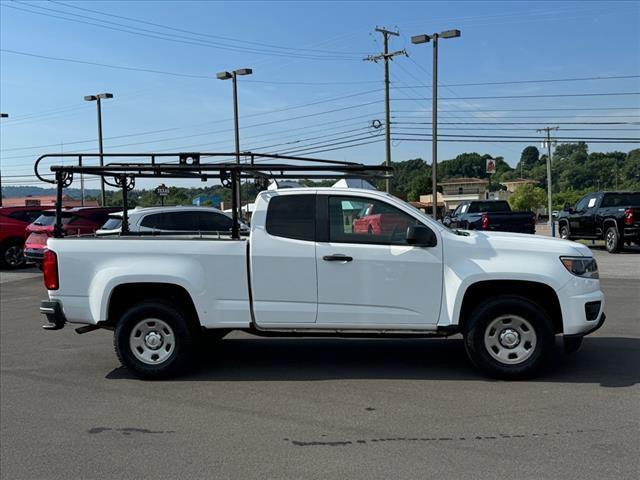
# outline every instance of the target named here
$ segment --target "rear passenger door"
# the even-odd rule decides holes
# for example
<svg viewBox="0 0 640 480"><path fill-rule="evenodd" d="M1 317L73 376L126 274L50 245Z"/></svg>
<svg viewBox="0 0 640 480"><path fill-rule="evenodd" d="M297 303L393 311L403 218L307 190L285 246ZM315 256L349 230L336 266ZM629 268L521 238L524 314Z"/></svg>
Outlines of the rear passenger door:
<svg viewBox="0 0 640 480"><path fill-rule="evenodd" d="M280 325L291 327L296 324L303 325L316 323L317 307L317 283L315 235L316 225L316 194L291 194L281 195L275 192L268 200L265 219L259 217L264 214L264 209L257 209L254 218L250 244L251 284L254 317L257 325L276 327Z"/></svg>

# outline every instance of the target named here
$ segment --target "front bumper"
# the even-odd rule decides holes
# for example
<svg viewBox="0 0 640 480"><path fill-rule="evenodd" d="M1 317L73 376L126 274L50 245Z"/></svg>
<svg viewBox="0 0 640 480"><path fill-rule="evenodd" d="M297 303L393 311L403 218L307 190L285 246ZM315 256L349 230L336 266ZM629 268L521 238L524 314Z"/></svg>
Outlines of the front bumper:
<svg viewBox="0 0 640 480"><path fill-rule="evenodd" d="M43 328L49 330L58 330L63 328L67 321L66 317L64 314L61 303L55 300L42 300L40 307L40 313L46 315L48 322L47 324L43 325Z"/></svg>
<svg viewBox="0 0 640 480"><path fill-rule="evenodd" d="M564 335L564 338L581 338L592 333L601 328L604 323L606 319L606 316L604 312L601 312L600 316L596 324L592 326L588 330L579 333L573 334Z"/></svg>

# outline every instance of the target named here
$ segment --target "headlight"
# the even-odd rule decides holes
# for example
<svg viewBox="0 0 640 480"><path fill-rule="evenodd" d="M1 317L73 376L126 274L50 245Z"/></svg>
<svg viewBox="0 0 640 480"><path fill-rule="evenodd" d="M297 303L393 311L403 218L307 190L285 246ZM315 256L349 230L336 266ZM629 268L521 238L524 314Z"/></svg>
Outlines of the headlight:
<svg viewBox="0 0 640 480"><path fill-rule="evenodd" d="M569 272L577 276L585 278L598 279L599 276L597 264L595 259L591 257L559 257L562 263Z"/></svg>

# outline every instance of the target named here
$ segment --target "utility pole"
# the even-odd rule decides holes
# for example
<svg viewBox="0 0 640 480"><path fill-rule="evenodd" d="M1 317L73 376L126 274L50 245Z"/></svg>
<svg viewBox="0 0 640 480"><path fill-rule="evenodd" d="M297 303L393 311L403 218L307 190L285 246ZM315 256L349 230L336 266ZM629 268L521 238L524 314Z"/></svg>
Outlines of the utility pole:
<svg viewBox="0 0 640 480"><path fill-rule="evenodd" d="M547 159L547 183L548 205L548 223L552 236L555 237L555 224L552 217L552 187L551 172L552 150L552 146L551 131L555 131L560 130L558 126L554 127L547 127L535 130L539 133L546 133L546 137L543 142L543 146L546 144L548 150Z"/></svg>
<svg viewBox="0 0 640 480"><path fill-rule="evenodd" d="M389 65L389 60L398 55L407 55L405 49L389 53L388 42L390 35L399 36L399 31L390 31L383 27L376 27L374 31L379 32L383 35L383 53L376 55L371 55L365 58L364 61L372 61L376 63L381 60L384 62L385 86L385 116L386 158L385 162L386 166L390 166L391 162L390 113L390 96ZM386 191L388 194L390 191L390 181L387 177L385 181Z"/></svg>
<svg viewBox="0 0 640 480"><path fill-rule="evenodd" d="M1 168L0 170L0 207L2 207L2 194L1 177ZM0 113L0 118L8 118L8 114L6 113Z"/></svg>

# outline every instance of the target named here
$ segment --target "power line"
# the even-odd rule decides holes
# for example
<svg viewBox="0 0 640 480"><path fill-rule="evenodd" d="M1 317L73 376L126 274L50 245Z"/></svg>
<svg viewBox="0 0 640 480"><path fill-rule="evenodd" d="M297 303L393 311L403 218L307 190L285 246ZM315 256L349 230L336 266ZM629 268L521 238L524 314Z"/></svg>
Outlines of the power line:
<svg viewBox="0 0 640 480"><path fill-rule="evenodd" d="M300 48L292 47L287 47L264 43L232 38L223 36L197 32L178 28L171 26L123 16L71 5L60 1L48 0L52 3L62 5L66 7L110 17L122 19L134 22L163 28L179 32L206 37L246 44L277 49L296 51L322 53L335 53L334 51L317 49ZM340 53L349 54L360 55L362 52L342 52Z"/></svg>
<svg viewBox="0 0 640 480"><path fill-rule="evenodd" d="M613 92L599 93L592 92L588 93L566 94L548 94L526 95L514 95L492 96L481 96L459 97L442 97L441 100L447 100L451 101L456 100L471 100L494 99L510 99L533 98L550 98L573 97L587 97L610 96L633 96L640 95L640 92ZM405 98L403 99L393 99L395 100L404 101L408 100L413 101L425 101L429 99L425 98Z"/></svg>
<svg viewBox="0 0 640 480"><path fill-rule="evenodd" d="M493 82L460 83L444 84L439 84L439 86L446 87L486 86L508 85L523 84L549 83L566 82L604 80L631 79L640 78L640 75L617 75L615 76L576 77L570 78L540 79L526 80L497 81ZM431 88L430 86L422 84L421 85L398 87L393 87L397 89L422 88Z"/></svg>
<svg viewBox="0 0 640 480"><path fill-rule="evenodd" d="M209 75L205 75L189 74L174 72L142 68L124 66L107 64L96 62L75 59L55 57L19 51L7 49L0 49L1 52L50 60L57 61L96 66L114 69L160 74L172 76L205 79L212 79L214 78L213 74Z"/></svg>
<svg viewBox="0 0 640 480"><path fill-rule="evenodd" d="M105 29L128 33L134 35L177 43L220 49L229 51L258 54L262 55L320 60L352 60L358 57L339 56L334 52L333 56L314 54L308 54L251 48L225 44L181 35L165 33L101 19L89 16L76 14L33 4L26 4L12 0L22 6L1 4L5 7L43 16L60 19L76 23L85 24ZM31 10L34 8L57 13L54 14ZM61 14L78 18L71 18L59 15ZM89 19L94 21L79 20L79 18ZM24 8L27 5L29 9Z"/></svg>

